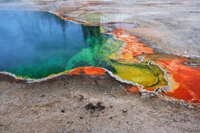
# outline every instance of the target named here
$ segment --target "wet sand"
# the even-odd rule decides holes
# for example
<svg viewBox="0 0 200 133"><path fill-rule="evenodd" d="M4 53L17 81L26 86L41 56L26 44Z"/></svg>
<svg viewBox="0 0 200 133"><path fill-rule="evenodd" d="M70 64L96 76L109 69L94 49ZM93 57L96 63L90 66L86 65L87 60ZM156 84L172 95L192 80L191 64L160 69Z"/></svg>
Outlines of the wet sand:
<svg viewBox="0 0 200 133"><path fill-rule="evenodd" d="M0 131L3 132L200 132L200 121L199 108L184 101L180 101L160 95L157 96L134 94L124 91L128 84L123 84L115 80L107 75L103 76L96 76L81 75L77 76L71 76L62 77L40 83L28 84L22 84L11 82L7 80L0 82ZM143 43L159 52L173 53L188 56L200 56L199 38L200 4L198 1L150 1L125 1L127 2L114 1L82 2L76 3L72 1L65 1L59 2L50 0L45 2L30 2L6 3L1 3L0 8L7 9L29 10L56 11L63 11L61 16L74 17L78 17L84 19L84 14L99 13L130 14L131 17L116 19L115 22L125 22L138 24L138 27L128 30L128 32L140 37Z"/></svg>

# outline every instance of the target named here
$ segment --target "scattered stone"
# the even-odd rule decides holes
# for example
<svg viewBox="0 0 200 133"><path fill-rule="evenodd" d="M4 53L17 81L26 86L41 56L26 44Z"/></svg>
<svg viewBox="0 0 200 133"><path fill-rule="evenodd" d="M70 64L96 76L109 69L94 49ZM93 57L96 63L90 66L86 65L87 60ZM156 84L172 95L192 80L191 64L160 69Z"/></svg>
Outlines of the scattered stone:
<svg viewBox="0 0 200 133"><path fill-rule="evenodd" d="M103 103L99 102L97 104L98 111L100 111L106 108L105 107L105 106L100 105Z"/></svg>
<svg viewBox="0 0 200 133"><path fill-rule="evenodd" d="M110 97L116 97L114 95L110 94Z"/></svg>
<svg viewBox="0 0 200 133"><path fill-rule="evenodd" d="M91 103L89 103L89 104L85 106L86 111L87 110L90 110L90 114L94 113L94 112L97 108L97 106L96 106Z"/></svg>
<svg viewBox="0 0 200 133"><path fill-rule="evenodd" d="M85 100L84 99L83 95L79 95L79 101Z"/></svg>
<svg viewBox="0 0 200 133"><path fill-rule="evenodd" d="M140 96L142 96L142 98L157 98L158 97L156 93L154 92L139 92ZM159 91L161 89L156 90Z"/></svg>
<svg viewBox="0 0 200 133"><path fill-rule="evenodd" d="M66 123L72 125L73 121L69 122L71 121L69 121Z"/></svg>
<svg viewBox="0 0 200 133"><path fill-rule="evenodd" d="M41 95L40 97L45 97L45 95Z"/></svg>
<svg viewBox="0 0 200 133"><path fill-rule="evenodd" d="M142 94L139 90L139 95L142 96Z"/></svg>
<svg viewBox="0 0 200 133"><path fill-rule="evenodd" d="M48 107L52 107L54 105L50 103L48 103L41 106L46 107L44 106Z"/></svg>
<svg viewBox="0 0 200 133"><path fill-rule="evenodd" d="M90 114L94 113L96 111L94 110L101 111L105 109L105 106L100 105L103 103L99 102L98 102L96 106L91 103L87 104L85 107L86 110L90 110Z"/></svg>
<svg viewBox="0 0 200 133"><path fill-rule="evenodd" d="M99 87L98 83L95 79L95 82L97 86L98 87Z"/></svg>
<svg viewBox="0 0 200 133"><path fill-rule="evenodd" d="M124 108L123 113L127 113L128 111L129 110L125 109Z"/></svg>

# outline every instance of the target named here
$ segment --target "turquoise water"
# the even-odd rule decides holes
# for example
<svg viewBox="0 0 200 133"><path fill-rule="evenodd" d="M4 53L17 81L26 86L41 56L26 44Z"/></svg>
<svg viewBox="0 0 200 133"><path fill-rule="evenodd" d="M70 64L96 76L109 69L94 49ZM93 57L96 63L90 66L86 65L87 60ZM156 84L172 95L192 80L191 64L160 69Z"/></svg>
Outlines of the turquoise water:
<svg viewBox="0 0 200 133"><path fill-rule="evenodd" d="M34 78L38 79L44 77L64 71L72 69L77 67L88 66L98 66L107 68L113 70L109 62L108 56L117 51L121 46L122 42L114 39L109 35L100 33L100 27L94 26L87 26L63 20L56 16L52 14L47 12L27 11L10 11L0 10L0 71L5 71L13 73L19 76Z"/></svg>

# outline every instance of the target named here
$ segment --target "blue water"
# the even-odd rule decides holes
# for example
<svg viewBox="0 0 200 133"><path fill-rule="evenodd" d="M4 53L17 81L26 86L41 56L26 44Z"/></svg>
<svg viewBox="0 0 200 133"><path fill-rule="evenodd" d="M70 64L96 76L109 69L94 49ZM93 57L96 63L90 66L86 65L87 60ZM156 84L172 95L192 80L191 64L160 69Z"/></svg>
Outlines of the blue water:
<svg viewBox="0 0 200 133"><path fill-rule="evenodd" d="M95 45L101 46L105 41L113 37L108 35L100 33L100 27L92 26L87 26L63 20L56 16L52 14L47 12L27 11L10 11L0 10L0 71L5 71L13 73L21 76L33 78L40 78L45 77L49 75L58 73L66 70L69 60L83 49L93 49Z"/></svg>

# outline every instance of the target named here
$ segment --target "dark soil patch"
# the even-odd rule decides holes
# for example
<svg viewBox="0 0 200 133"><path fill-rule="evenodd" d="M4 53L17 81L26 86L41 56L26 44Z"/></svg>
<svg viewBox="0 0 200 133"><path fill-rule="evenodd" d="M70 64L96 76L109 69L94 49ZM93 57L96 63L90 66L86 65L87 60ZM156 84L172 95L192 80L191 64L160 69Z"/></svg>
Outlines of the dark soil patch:
<svg viewBox="0 0 200 133"><path fill-rule="evenodd" d="M90 115L91 114L95 112L95 110L100 111L105 109L107 107L100 105L103 103L99 102L96 104L96 106L91 103L87 104L85 107L85 109L90 111Z"/></svg>

